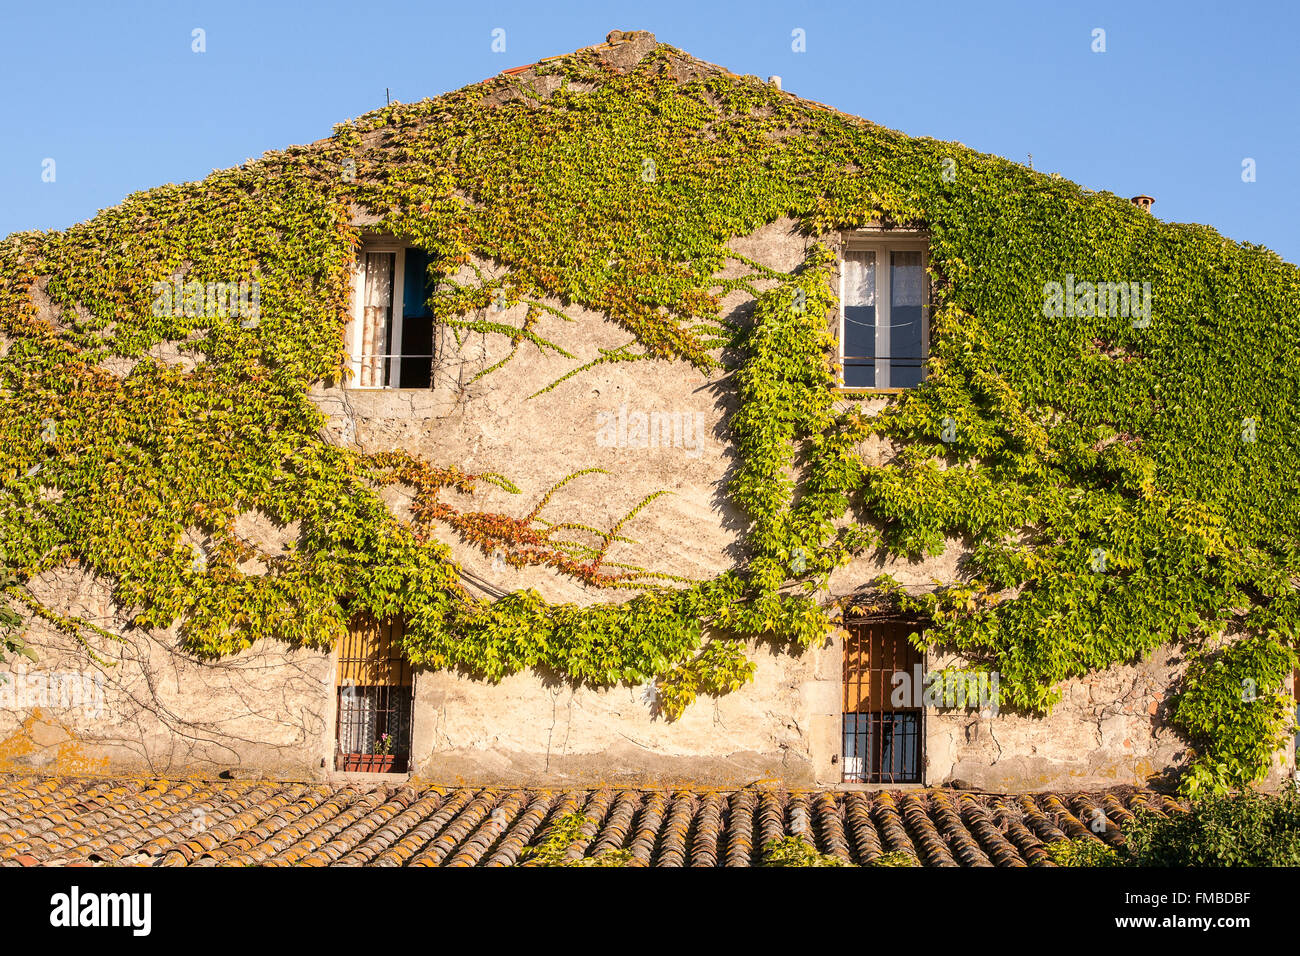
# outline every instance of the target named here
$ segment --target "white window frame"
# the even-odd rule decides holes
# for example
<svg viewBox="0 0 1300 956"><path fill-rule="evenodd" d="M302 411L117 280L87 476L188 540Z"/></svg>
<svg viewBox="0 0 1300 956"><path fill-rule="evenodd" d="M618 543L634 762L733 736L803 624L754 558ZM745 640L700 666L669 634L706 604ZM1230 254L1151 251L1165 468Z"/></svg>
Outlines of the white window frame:
<svg viewBox="0 0 1300 956"><path fill-rule="evenodd" d="M347 387L352 389L369 390L396 390L399 386L386 384L360 385L362 362L362 338L364 322L364 288L366 255L373 253L394 253L391 330L389 341L402 343L405 279L404 272L405 252L409 245L393 239L364 240L353 265L351 327L348 337L350 356L351 377ZM390 356L385 356L383 367L385 380L388 375Z"/></svg>
<svg viewBox="0 0 1300 956"><path fill-rule="evenodd" d="M899 393L915 386L895 387L890 385L890 368L888 362L881 364L880 360L890 358L891 301L889 253L895 251L920 252L923 282L922 303L922 381L925 377L925 365L929 355L931 293L928 269L928 239L924 233L913 231L881 231L871 230L848 235L843 241L839 277L839 323L837 339L837 353L839 364L838 388L851 392L870 392ZM844 253L873 252L875 257L876 343L876 386L849 386L845 384L844 359L846 313L845 304Z"/></svg>

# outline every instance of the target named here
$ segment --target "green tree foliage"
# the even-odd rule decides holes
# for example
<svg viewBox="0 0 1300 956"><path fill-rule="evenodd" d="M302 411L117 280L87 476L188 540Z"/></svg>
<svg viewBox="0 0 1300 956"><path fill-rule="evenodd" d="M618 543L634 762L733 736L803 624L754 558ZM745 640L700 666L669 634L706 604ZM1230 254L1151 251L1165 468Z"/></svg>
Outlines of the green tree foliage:
<svg viewBox="0 0 1300 956"><path fill-rule="evenodd" d="M1300 866L1300 796L1292 789L1278 795L1267 795L1248 790L1235 795L1217 795L1191 801L1189 813L1166 817L1146 813L1125 830L1125 858L1135 866L1182 866L1205 867L1254 866Z"/></svg>
<svg viewBox="0 0 1300 956"><path fill-rule="evenodd" d="M1117 850L1093 838L1081 838L1047 845L1048 856L1060 866L1215 867L1262 866L1300 866L1300 797L1294 788L1277 795L1262 794L1248 789L1236 794L1217 794L1192 799L1189 811L1166 816L1145 811L1124 828L1125 843Z"/></svg>

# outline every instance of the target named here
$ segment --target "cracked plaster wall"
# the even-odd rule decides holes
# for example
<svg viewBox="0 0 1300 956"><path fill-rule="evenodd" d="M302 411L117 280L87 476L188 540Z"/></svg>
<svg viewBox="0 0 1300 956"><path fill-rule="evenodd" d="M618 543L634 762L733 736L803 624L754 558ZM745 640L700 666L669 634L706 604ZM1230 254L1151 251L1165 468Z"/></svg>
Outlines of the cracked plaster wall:
<svg viewBox="0 0 1300 956"><path fill-rule="evenodd" d="M533 399L527 396L631 336L600 315L568 307L569 322L543 313L536 331L574 353L573 361L523 345L508 365L474 382L474 375L506 355L501 337L441 333L434 389L384 391L318 386L311 395L327 417L326 440L370 451L398 448L470 471L503 473L521 487L517 496L490 485L447 499L463 508L526 515L548 488L577 469L597 467L608 472L576 479L556 494L543 516L609 527L648 493L669 490L625 528L634 543L616 545L610 559L693 578L709 577L736 565L744 522L723 496L733 462L724 431L736 401L721 374L704 374L681 363L641 362L598 366ZM833 637L826 646L792 658L759 644L751 649L758 666L755 682L721 699L703 698L675 724L656 718L648 688L576 689L541 674L517 674L494 686L459 673L421 673L416 676L413 766L417 776L436 782L553 785L692 783L731 785L771 779L793 787L839 782L842 645ZM104 710L94 715L56 705L0 707L0 767L143 770L153 773L210 773L223 769L299 778L327 776L335 724L331 655L288 648L270 641L224 661L198 663L179 649L174 631L142 633L128 626L129 614L112 606L107 585L66 567L31 584L55 609L83 616L126 639L95 648L116 666L95 665L75 641L36 620L30 633L42 656L34 671L100 675ZM1185 759L1185 746L1167 726L1165 697L1183 662L1169 648L1140 663L1116 667L1062 687L1062 701L1048 718L928 709L925 722L926 782L1004 791L1139 783ZM534 587L551 601L615 601L629 592L602 592L540 568L511 569L440 528L438 534L466 569L499 590ZM681 443L643 449L599 442L597 415L627 411L686 413L702 422L698 454ZM913 591L958 578L963 543L951 540L944 554L916 564L863 555L831 576L828 597L851 594L886 569ZM783 220L730 244L737 252L784 272L802 262L808 242ZM297 535L257 515L246 515L236 531L271 554ZM394 515L409 516L409 491L399 486L381 492ZM745 292L727 295L723 311L741 314L753 304ZM861 450L870 462L886 461L893 450L879 441ZM521 308L492 318L518 324ZM736 276L743 267L732 261L723 275ZM265 570L256 560L244 572Z"/></svg>

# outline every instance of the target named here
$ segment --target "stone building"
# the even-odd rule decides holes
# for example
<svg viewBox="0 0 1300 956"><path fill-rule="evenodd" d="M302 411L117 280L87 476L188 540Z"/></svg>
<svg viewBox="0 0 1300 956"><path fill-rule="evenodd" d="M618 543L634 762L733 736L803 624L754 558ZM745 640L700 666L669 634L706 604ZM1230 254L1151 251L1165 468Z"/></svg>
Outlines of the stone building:
<svg viewBox="0 0 1300 956"><path fill-rule="evenodd" d="M907 638L925 622L894 613L851 618L801 654L752 638L753 680L728 694L705 696L672 721L657 707L654 681L594 687L530 668L493 682L467 670L412 666L400 653L403 620L357 615L348 636L329 650L264 639L237 653L205 659L182 647L178 627L137 626L135 608L120 606L108 577L70 559L32 575L24 584L34 603L117 636L89 657L83 639L45 616L30 614L25 638L40 660L15 664L0 712L0 769L69 773L115 771L207 775L230 771L294 780L335 780L354 773L411 774L416 781L455 785L560 786L694 784L728 787L772 780L786 787L948 786L1005 792L1143 785L1187 761L1188 742L1168 722L1168 695L1185 668L1185 650L1174 643L1061 684L1059 700L1046 716L1000 706L985 684L954 701L951 686L925 696L925 675L966 663L951 649L918 650ZM366 454L396 451L479 474L505 474L513 488L480 483L471 493L448 489L444 500L484 514L520 514L542 501L549 520L611 529L638 503L663 491L628 522L608 559L693 581L710 579L742 565L745 519L724 492L737 460L728 424L738 405L729 370L675 362L597 361L628 346L629 331L607 314L552 296L533 306L503 302L479 310L493 322L528 329L570 355L439 322L420 294L431 251L385 227L385 218L358 204L349 224L358 231L343 335L350 375L310 387L327 443ZM924 380L934 299L927 228L877 223L816 232L786 215L730 239L718 280L746 278L720 294L720 314L744 321L759 294L798 269L816 243L835 256L840 307L828 330L840 342L838 406L874 415ZM585 606L629 597L540 564L517 566L436 521L432 531L456 558L466 590L485 602L530 588L552 603ZM833 570L816 598L822 604L855 597L886 571L912 595L960 580L969 544L953 536L940 554L913 561L868 550ZM303 540L299 524L251 508L236 516L233 533L257 556L280 556ZM108 356L102 366L122 378L148 358L190 376L210 359L184 339L155 342L143 356ZM626 73L659 47L650 35L631 32L587 51L609 71ZM558 83L540 64L507 72L510 85L488 88L499 102L525 86L543 105ZM399 481L377 491L396 520L410 522L416 492ZM40 281L29 292L35 316L58 327L63 309ZM499 262L473 255L457 276L490 283L508 271ZM858 450L869 463L886 463L898 449L872 438ZM729 76L723 70L673 53L685 75ZM252 556L239 565L245 575L265 574L271 559ZM1276 757L1273 783L1295 768L1288 747ZM547 390L571 368L599 363Z"/></svg>

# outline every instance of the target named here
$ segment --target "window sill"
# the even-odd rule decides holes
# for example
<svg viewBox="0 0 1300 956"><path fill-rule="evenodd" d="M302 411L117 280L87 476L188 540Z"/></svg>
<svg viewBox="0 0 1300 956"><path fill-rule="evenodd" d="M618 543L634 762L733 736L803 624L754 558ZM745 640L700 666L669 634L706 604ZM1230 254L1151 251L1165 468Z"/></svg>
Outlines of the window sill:
<svg viewBox="0 0 1300 956"><path fill-rule="evenodd" d="M413 772L409 770L389 772L373 772L332 770L327 772L327 782L340 784L353 783L387 783L408 781L412 776Z"/></svg>
<svg viewBox="0 0 1300 956"><path fill-rule="evenodd" d="M429 392L433 390L430 386L395 387L385 386L363 386L345 385L342 390L352 392L412 392L416 391Z"/></svg>
<svg viewBox="0 0 1300 956"><path fill-rule="evenodd" d="M875 783L842 782L826 786L841 791L864 791L869 792L887 790L891 791L898 790L924 790L929 788L923 783Z"/></svg>
<svg viewBox="0 0 1300 956"><path fill-rule="evenodd" d="M914 390L914 388L886 388L864 387L835 386L831 388L834 394L857 395L895 395Z"/></svg>

